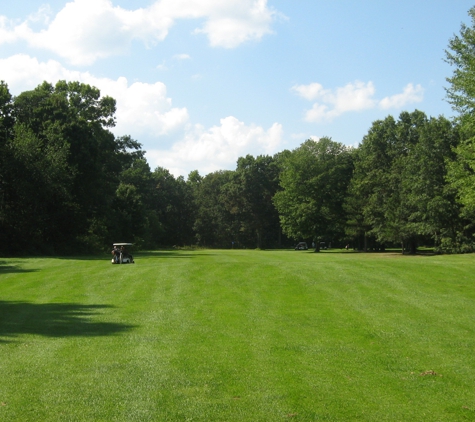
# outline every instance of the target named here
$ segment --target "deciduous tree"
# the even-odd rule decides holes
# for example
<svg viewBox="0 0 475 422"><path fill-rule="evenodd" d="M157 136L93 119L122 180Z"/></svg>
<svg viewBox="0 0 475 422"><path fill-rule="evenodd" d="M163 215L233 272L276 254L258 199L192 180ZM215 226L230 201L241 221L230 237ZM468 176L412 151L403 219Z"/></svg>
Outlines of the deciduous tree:
<svg viewBox="0 0 475 422"><path fill-rule="evenodd" d="M298 148L294 150L283 159L280 180L281 190L277 192L274 198L274 202L279 213L282 228L285 234L295 239L314 239L318 245L320 240L335 242L343 238L346 213L343 207L343 203L352 174L353 167L351 149L326 137L318 141L308 140Z"/></svg>

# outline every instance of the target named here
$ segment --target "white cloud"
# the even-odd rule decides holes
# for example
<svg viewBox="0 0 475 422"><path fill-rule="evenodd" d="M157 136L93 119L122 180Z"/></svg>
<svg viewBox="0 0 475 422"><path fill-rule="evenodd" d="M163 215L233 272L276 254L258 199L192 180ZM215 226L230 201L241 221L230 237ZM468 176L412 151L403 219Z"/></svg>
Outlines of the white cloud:
<svg viewBox="0 0 475 422"><path fill-rule="evenodd" d="M208 37L212 46L217 47L234 48L244 42L251 40L259 40L265 35L271 33L270 25L274 18L275 13L267 7L267 0L253 0L229 1L220 2L226 6L221 8L215 8L216 1L208 1L209 5L207 14L208 18L203 27L196 30L197 33L205 33Z"/></svg>
<svg viewBox="0 0 475 422"><path fill-rule="evenodd" d="M13 22L12 22L4 16L0 16L0 44L11 43L16 41L21 38L21 34L25 29L27 24L25 22L24 24L15 26Z"/></svg>
<svg viewBox="0 0 475 422"><path fill-rule="evenodd" d="M347 112L356 112L374 108L378 106L383 109L396 108L401 108L410 103L419 102L423 100L423 88L419 85L415 86L408 84L404 89L403 93L387 97L379 101L374 98L375 93L375 89L374 85L371 81L366 83L360 81L356 81L334 90L324 89L322 85L318 83L312 83L308 85L296 85L292 87L293 91L303 98L310 101L319 100L313 104L312 108L306 111L304 120L308 122L316 122L329 121Z"/></svg>
<svg viewBox="0 0 475 422"><path fill-rule="evenodd" d="M187 60L191 59L191 56L187 54L177 54L173 56L173 59L176 60L180 61L183 60Z"/></svg>
<svg viewBox="0 0 475 422"><path fill-rule="evenodd" d="M358 111L374 107L375 101L372 97L374 96L375 90L374 86L372 82L365 83L357 81L348 84L333 91L332 90L324 89L322 85L315 83L308 85L296 85L291 89L299 95L308 100L321 100L318 102L314 103L312 109L308 110L305 115L305 120L309 122L317 122L325 120L330 120L346 112L353 111Z"/></svg>
<svg viewBox="0 0 475 422"><path fill-rule="evenodd" d="M235 168L235 163L240 156L251 154L257 155L262 154L273 154L279 151L282 141L283 132L281 124L275 123L267 130L259 126L252 125L248 126L233 116L229 116L220 120L220 126L214 126L207 130L198 125L185 134L184 139L174 144L171 150L147 150L147 158L152 167L160 166L168 169L172 174L185 176L194 169L198 169L202 175L222 169Z"/></svg>
<svg viewBox="0 0 475 422"><path fill-rule="evenodd" d="M312 83L308 85L296 85L291 89L299 94L302 97L310 101L318 98L325 95L331 91L327 90L324 90L322 85L318 83Z"/></svg>
<svg viewBox="0 0 475 422"><path fill-rule="evenodd" d="M204 19L204 24L195 30L196 33L205 33L213 47L233 48L248 40L260 40L263 36L272 32L270 27L277 13L267 6L267 0L157 0L148 7L129 10L113 5L111 0L73 0L65 5L49 23L44 8L36 15L17 25L0 16L0 44L24 39L31 46L52 51L76 65L88 65L99 59L126 53L134 40L139 40L149 46L165 39L174 23L180 19ZM32 20L38 20L40 16L46 26L43 30L36 31L31 28Z"/></svg>
<svg viewBox="0 0 475 422"><path fill-rule="evenodd" d="M36 58L32 58L26 55L16 55L6 59L0 59L0 80L8 81L10 91L15 95L34 88L45 80L54 84L59 80L78 81L92 85L100 89L102 95L109 95L117 100L117 125L114 132L120 135L125 134L130 134L134 137L144 134L163 135L184 127L189 118L187 109L172 107L172 100L167 97L166 86L160 82L149 84L137 82L129 84L126 78L121 77L116 80L95 77L87 72L72 71L65 68L55 61L39 62Z"/></svg>
<svg viewBox="0 0 475 422"><path fill-rule="evenodd" d="M327 101L334 104L337 111L341 114L348 111L358 111L368 109L374 107L375 101L372 97L374 96L375 90L374 86L372 82L365 83L357 81L353 84L348 84L344 87L337 89L336 95L331 94L327 97Z"/></svg>
<svg viewBox="0 0 475 422"><path fill-rule="evenodd" d="M136 82L129 85L126 78L121 77L117 80L102 79L97 79L94 85L100 88L102 92L106 93L116 99L117 103L117 124L114 132L118 134L131 134L135 138L144 135L152 136L164 135L184 127L189 118L187 109L172 107L172 103L171 99L167 97L166 87L162 82L158 82L151 84Z"/></svg>
<svg viewBox="0 0 475 422"><path fill-rule="evenodd" d="M315 103L311 109L306 111L305 115L304 120L308 122L319 122L332 119L339 114L334 110L328 110L328 106Z"/></svg>
<svg viewBox="0 0 475 422"><path fill-rule="evenodd" d="M59 80L78 80L82 81L92 77L88 72L78 72L65 69L59 62L53 60L49 60L45 62L40 62L35 58L22 54L18 54L5 59L0 59L0 79L5 80L8 84L10 90L15 96L24 91L33 89L39 84L46 80L53 83Z"/></svg>
<svg viewBox="0 0 475 422"><path fill-rule="evenodd" d="M421 102L423 99L424 90L421 85L414 86L410 82L404 89L402 93L387 97L380 101L379 105L382 109L399 108L403 108L407 104Z"/></svg>

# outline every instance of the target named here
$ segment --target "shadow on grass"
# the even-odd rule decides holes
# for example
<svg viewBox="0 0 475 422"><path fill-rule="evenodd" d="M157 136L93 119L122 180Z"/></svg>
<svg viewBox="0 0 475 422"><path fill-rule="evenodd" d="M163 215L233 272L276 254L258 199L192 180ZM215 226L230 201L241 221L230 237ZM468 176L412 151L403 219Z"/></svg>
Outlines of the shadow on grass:
<svg viewBox="0 0 475 422"><path fill-rule="evenodd" d="M109 305L88 305L73 303L61 303L39 304L24 302L0 301L0 343L5 343L21 335L28 334L39 335L47 337L90 337L116 335L134 328L136 326L118 323L93 321L95 316L102 313L101 311L113 307Z"/></svg>
<svg viewBox="0 0 475 422"><path fill-rule="evenodd" d="M34 269L25 269L11 262L7 263L3 261L0 261L0 274L13 273L27 273L39 271L40 270Z"/></svg>
<svg viewBox="0 0 475 422"><path fill-rule="evenodd" d="M134 256L134 260L135 257L140 258L149 258L153 257L162 258L193 258L197 255L216 255L208 250L199 250L195 251L187 250L180 251L174 250L158 250L156 251L145 251L137 252Z"/></svg>
<svg viewBox="0 0 475 422"><path fill-rule="evenodd" d="M87 261L106 261L106 262L111 260L112 256L111 254L100 254L102 255L74 256L63 256L49 257L52 258L64 260L68 260Z"/></svg>
<svg viewBox="0 0 475 422"><path fill-rule="evenodd" d="M329 250L321 250L317 252L312 249L297 251L294 252L298 253L315 253L316 255L321 254L335 254L354 255L361 254L359 255L390 256L401 256L407 257L424 256L429 257L439 255L439 254L430 249L424 250L419 250L415 253L411 253L407 252L402 253L400 249L387 249L383 251L367 250L369 251L358 250L354 250L336 249L337 248Z"/></svg>
<svg viewBox="0 0 475 422"><path fill-rule="evenodd" d="M203 251L181 250L174 250L169 250L143 251L138 251L130 250L130 253L133 255L134 259L139 258L159 257L162 258L192 258L197 253L203 253ZM110 262L112 255L105 254L103 255L79 256L59 256L54 258L65 260L92 261L96 261L99 260L107 262L108 261ZM210 253L204 252L208 255Z"/></svg>

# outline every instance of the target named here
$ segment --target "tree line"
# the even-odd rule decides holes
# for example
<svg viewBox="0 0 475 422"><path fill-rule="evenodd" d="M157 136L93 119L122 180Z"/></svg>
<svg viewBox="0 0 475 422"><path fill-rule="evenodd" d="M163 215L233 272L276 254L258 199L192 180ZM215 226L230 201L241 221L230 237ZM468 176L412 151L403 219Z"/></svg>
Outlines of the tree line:
<svg viewBox="0 0 475 422"><path fill-rule="evenodd" d="M469 10L472 26L462 25L460 33L450 40L445 59L455 70L448 80L447 97L457 114L457 118L431 117L418 110L375 121L357 148L348 147L327 137L306 141L294 150L285 150L273 156L239 157L235 170L218 171L202 176L195 170L186 177L175 177L165 168L150 169L140 143L128 136L115 137L110 130L115 124L115 99L101 95L99 89L77 82L44 83L13 98L5 81L0 84L0 254L36 253L63 254L92 252L107 249L113 241L135 242L141 248L193 245L224 248L267 248L288 247L298 240L315 243L317 251L321 241L340 248L347 244L362 250L380 250L395 245L414 254L419 245L429 245L442 252L468 252L474 249L475 218L475 10Z"/></svg>

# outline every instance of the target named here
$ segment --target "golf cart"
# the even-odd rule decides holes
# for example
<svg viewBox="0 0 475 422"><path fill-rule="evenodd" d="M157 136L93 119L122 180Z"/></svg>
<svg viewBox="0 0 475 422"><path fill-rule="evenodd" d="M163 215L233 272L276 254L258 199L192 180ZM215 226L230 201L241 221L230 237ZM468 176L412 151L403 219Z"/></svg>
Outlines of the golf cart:
<svg viewBox="0 0 475 422"><path fill-rule="evenodd" d="M111 252L113 256L111 262L113 264L120 264L135 263L132 256L126 249L127 246L131 246L134 244L130 243L114 243L112 252Z"/></svg>
<svg viewBox="0 0 475 422"><path fill-rule="evenodd" d="M308 250L308 247L306 242L299 242L295 247L294 249L297 250Z"/></svg>

